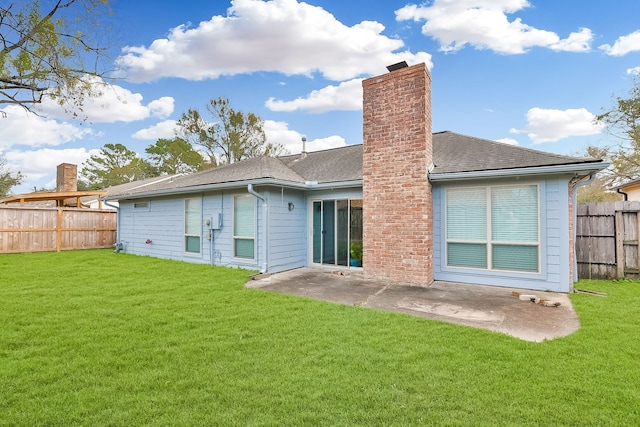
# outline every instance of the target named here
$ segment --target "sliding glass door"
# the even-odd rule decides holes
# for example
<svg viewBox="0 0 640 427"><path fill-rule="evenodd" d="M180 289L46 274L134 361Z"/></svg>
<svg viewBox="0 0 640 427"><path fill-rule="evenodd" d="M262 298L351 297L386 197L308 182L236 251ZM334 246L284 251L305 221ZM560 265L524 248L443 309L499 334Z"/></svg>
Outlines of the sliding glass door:
<svg viewBox="0 0 640 427"><path fill-rule="evenodd" d="M340 200L320 200L312 202L312 262L316 264L344 266L361 266L362 254L362 200L338 199Z"/></svg>

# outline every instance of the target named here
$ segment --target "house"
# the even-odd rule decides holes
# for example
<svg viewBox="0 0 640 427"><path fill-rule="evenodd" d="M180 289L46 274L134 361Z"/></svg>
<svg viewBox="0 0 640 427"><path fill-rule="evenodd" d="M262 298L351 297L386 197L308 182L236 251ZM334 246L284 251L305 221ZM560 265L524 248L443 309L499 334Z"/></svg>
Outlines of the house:
<svg viewBox="0 0 640 427"><path fill-rule="evenodd" d="M361 269L365 277L426 286L435 280L570 292L574 282L574 207L577 188L608 165L600 160L551 154L449 132L432 133L430 75L424 63L408 67L390 67L391 72L363 81L363 144L276 158L260 157L108 196L119 201L119 250L135 254L254 269L271 273L307 266Z"/></svg>
<svg viewBox="0 0 640 427"><path fill-rule="evenodd" d="M91 206L96 209L103 209L102 203L102 199L107 193L104 191L77 191L77 164L62 163L57 166L56 183L56 187L55 191L43 191L24 194L13 195L0 199L0 203L5 205L17 203L21 206L38 207L48 208L53 207L73 207L80 208L89 206L83 203L83 199L87 199L96 200L96 206Z"/></svg>
<svg viewBox="0 0 640 427"><path fill-rule="evenodd" d="M623 195L625 201L640 201L640 180L632 180L611 188L611 189Z"/></svg>
<svg viewBox="0 0 640 427"><path fill-rule="evenodd" d="M100 209L102 205L102 209L117 209L118 203L114 201L114 202L103 204L103 199L111 193L115 193L119 194L134 190L139 190L145 187L168 180L174 179L183 174L177 174L175 175L166 175L148 178L108 187L101 191L105 194L101 196L85 196L80 199L82 205L94 209Z"/></svg>
<svg viewBox="0 0 640 427"><path fill-rule="evenodd" d="M109 203L103 203L104 198L111 192L120 193L138 189L167 180L171 180L183 174L158 176L117 185L99 190L78 191L77 164L63 163L57 166L56 173L56 189L52 191L44 191L8 196L0 200L0 205L18 203L22 206L26 204L31 207L35 206L44 207L70 207L111 210L117 209L117 202Z"/></svg>

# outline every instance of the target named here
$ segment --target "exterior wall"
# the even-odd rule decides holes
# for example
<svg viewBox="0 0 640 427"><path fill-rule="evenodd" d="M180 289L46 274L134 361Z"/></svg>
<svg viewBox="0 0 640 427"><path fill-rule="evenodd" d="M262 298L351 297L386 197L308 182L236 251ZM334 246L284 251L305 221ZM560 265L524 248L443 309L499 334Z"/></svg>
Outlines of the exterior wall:
<svg viewBox="0 0 640 427"><path fill-rule="evenodd" d="M303 192L286 190L279 188L253 188L266 199L266 202L256 197L255 259L249 260L233 257L233 238L234 196L240 194L249 194L247 190L223 191L177 197L157 198L137 201L149 202L148 209L135 209L132 201L120 201L120 240L123 244L124 252L128 253L216 265L261 270L272 273L300 267L307 265L306 214L305 198ZM184 200L189 197L201 197L202 204L201 250L199 254L185 252L184 247ZM218 212L223 214L222 228L211 230L205 221L209 218L217 224ZM294 209L290 211L288 207L289 200L294 203ZM268 233L265 227L267 217L269 222Z"/></svg>
<svg viewBox="0 0 640 427"><path fill-rule="evenodd" d="M423 63L363 81L363 110L364 132L363 157L363 211L364 219L363 242L363 270L366 277L427 286L433 281L433 222L431 186L427 178L432 158L431 103L430 74Z"/></svg>
<svg viewBox="0 0 640 427"><path fill-rule="evenodd" d="M268 272L274 273L306 266L307 262L307 211L304 193L300 191L277 188L271 188L267 193L269 209L268 263ZM293 209L289 210L289 202L293 202Z"/></svg>
<svg viewBox="0 0 640 427"><path fill-rule="evenodd" d="M569 218L570 214L569 177L552 177L534 181L518 180L517 183L528 184L535 183L539 185L540 233L540 273L507 272L447 267L446 262L445 232L446 228L445 209L445 189L455 184L434 184L434 280L470 283L547 291L570 292L572 285L571 267L572 263L570 255L571 248L570 241L572 233ZM511 180L500 180L465 182L456 183L455 186L488 185L506 185L515 183Z"/></svg>
<svg viewBox="0 0 640 427"><path fill-rule="evenodd" d="M168 198L144 199L148 204L148 209L134 209L134 203L130 201L120 201L119 239L123 246L123 251L127 253L188 261L190 262L207 263L208 259L203 251L199 254L188 253L184 251L184 197L179 198ZM203 244L204 236L201 240L201 249Z"/></svg>
<svg viewBox="0 0 640 427"><path fill-rule="evenodd" d="M640 183L634 183L636 184L628 185L630 186L620 188L620 191L626 194L626 199L624 200L631 201L640 201Z"/></svg>

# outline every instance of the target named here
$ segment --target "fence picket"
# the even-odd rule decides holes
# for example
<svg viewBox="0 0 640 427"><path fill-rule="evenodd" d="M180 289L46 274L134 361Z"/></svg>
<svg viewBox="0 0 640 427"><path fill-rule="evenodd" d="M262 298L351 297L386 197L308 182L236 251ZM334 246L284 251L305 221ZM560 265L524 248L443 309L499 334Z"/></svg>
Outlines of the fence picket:
<svg viewBox="0 0 640 427"><path fill-rule="evenodd" d="M75 208L23 207L0 207L0 253L56 251L80 249L106 248L113 247L115 240L117 217L116 211Z"/></svg>
<svg viewBox="0 0 640 427"><path fill-rule="evenodd" d="M604 203L592 203L578 204L576 222L576 258L578 266L578 277L582 279L590 278L597 279L612 279L626 277L640 277L640 202L606 202Z"/></svg>

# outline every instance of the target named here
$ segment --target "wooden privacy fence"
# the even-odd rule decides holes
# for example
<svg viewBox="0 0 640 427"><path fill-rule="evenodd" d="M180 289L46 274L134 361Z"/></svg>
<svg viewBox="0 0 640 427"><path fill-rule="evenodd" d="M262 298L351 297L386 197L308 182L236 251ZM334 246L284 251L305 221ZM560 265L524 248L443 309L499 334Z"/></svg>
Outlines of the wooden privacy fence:
<svg viewBox="0 0 640 427"><path fill-rule="evenodd" d="M72 208L14 207L1 207L0 212L0 253L34 252L102 248L108 248L114 246L117 220L116 211Z"/></svg>
<svg viewBox="0 0 640 427"><path fill-rule="evenodd" d="M580 279L613 279L625 277L637 278L640 274L639 254L640 228L640 202L627 202L586 203L577 205L576 240L576 253L578 269L578 275Z"/></svg>

